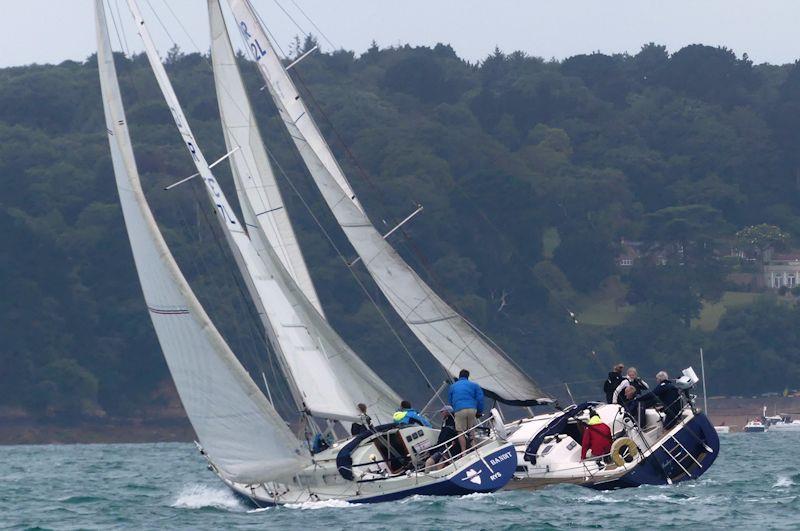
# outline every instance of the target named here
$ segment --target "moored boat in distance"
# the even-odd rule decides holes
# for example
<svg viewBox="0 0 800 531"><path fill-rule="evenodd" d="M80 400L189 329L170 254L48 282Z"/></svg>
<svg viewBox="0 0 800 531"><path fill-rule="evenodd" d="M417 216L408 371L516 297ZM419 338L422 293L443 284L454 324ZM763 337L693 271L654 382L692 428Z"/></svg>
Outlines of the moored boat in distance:
<svg viewBox="0 0 800 531"><path fill-rule="evenodd" d="M748 421L743 428L743 432L748 433L765 433L768 429L767 425L760 419L755 418Z"/></svg>

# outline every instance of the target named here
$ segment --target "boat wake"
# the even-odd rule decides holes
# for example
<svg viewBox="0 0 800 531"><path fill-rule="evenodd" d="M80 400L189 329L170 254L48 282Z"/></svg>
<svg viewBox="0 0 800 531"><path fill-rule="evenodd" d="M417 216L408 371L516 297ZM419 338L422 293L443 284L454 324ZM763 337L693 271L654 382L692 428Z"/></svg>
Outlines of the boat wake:
<svg viewBox="0 0 800 531"><path fill-rule="evenodd" d="M234 495L231 491L223 487L213 487L201 484L193 484L184 486L171 506L176 508L193 509L198 509L211 508L229 511L244 511L247 509Z"/></svg>
<svg viewBox="0 0 800 531"><path fill-rule="evenodd" d="M351 508L360 506L363 504L352 503L342 500L326 500L324 501L312 501L296 504L286 504L285 507L290 509L311 510L335 508Z"/></svg>
<svg viewBox="0 0 800 531"><path fill-rule="evenodd" d="M779 475L776 481L772 487L775 488L788 488L794 485L794 481L792 477Z"/></svg>

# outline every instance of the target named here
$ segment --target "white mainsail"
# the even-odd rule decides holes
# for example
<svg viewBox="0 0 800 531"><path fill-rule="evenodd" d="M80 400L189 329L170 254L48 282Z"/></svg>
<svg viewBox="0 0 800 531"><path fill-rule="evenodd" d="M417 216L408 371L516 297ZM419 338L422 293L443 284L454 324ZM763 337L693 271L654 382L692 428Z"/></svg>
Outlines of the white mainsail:
<svg viewBox="0 0 800 531"><path fill-rule="evenodd" d="M325 319L286 211L246 92L227 31L219 0L208 0L212 44L211 51L217 96L227 148L231 153L230 162L247 231L259 255L299 317L326 354L337 379L345 388L353 390L368 407L371 415L377 422L389 422L400 400L399 396L368 367L341 338ZM258 211L265 212L263 216L256 215Z"/></svg>
<svg viewBox="0 0 800 531"><path fill-rule="evenodd" d="M139 34L142 38L149 61L165 99L212 202L216 205L220 223L267 332L275 349L278 353L298 405L314 416L348 421L358 419L357 403L365 402L384 413L388 403L395 403L395 395L372 385L364 385L373 374L348 374L351 379L340 379L342 361L347 355L339 350L329 350L326 344L317 337L308 316L299 311L296 301L290 300L281 276L283 270L279 259L262 259L238 220L210 169L193 135L135 0L127 0Z"/></svg>
<svg viewBox="0 0 800 531"><path fill-rule="evenodd" d="M97 59L108 135L117 188L138 275L150 316L175 385L188 416L205 450L225 479L246 483L259 483L293 475L311 462L308 453L293 435L238 361L201 306L174 260L158 228L142 190L131 144L120 93L102 0L95 0L95 7L98 48Z"/></svg>
<svg viewBox="0 0 800 531"><path fill-rule="evenodd" d="M497 398L508 403L529 403L545 396L537 386L491 342L439 297L386 241L369 220L276 52L249 0L228 0L251 57L255 60L283 120L312 177L338 222L374 280L400 317L451 376L456 376L461 369L469 369L472 379Z"/></svg>
<svg viewBox="0 0 800 531"><path fill-rule="evenodd" d="M279 258L282 265L318 312L325 316L286 209L236 62L236 56L229 38L219 0L208 0L208 5L211 35L211 55L217 96L227 149L234 152L229 158L240 203L249 203L254 213L251 219L244 215L244 221L251 239L260 253L266 239Z"/></svg>

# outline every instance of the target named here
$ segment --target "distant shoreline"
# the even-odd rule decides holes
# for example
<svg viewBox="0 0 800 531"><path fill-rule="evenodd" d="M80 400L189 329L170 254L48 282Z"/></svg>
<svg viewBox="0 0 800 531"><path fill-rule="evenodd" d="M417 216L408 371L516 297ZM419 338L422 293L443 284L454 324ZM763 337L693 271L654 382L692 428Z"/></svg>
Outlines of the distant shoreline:
<svg viewBox="0 0 800 531"><path fill-rule="evenodd" d="M127 418L95 419L83 420L73 423L47 419L43 420L25 417L26 418L0 418L0 445L84 444L179 442L191 442L197 438L187 418L151 419Z"/></svg>

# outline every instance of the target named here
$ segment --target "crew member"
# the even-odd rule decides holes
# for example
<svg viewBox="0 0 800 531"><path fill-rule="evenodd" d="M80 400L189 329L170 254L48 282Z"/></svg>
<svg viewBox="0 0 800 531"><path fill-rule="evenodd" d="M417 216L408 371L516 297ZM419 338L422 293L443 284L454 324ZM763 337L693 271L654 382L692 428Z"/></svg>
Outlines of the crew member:
<svg viewBox="0 0 800 531"><path fill-rule="evenodd" d="M459 442L462 448L469 449L471 445L472 435L471 429L477 424L477 417L482 415L484 407L484 395L480 386L469 380L470 372L463 368L459 374L459 379L450 385L448 393L449 402L454 411L456 429L459 433Z"/></svg>
<svg viewBox="0 0 800 531"><path fill-rule="evenodd" d="M628 367L626 376L617 386L612 396L612 403L624 405L628 400L628 394L624 392L626 388L631 386L636 389L634 396L638 395L645 391L649 390L649 386L642 379L638 377L638 373L637 369L633 367Z"/></svg>
<svg viewBox="0 0 800 531"><path fill-rule="evenodd" d="M613 367L612 371L608 373L608 377L604 383L603 389L606 396L606 402L610 404L613 403L613 396L614 392L618 386L625 377L623 375L624 366L622 363L618 363Z"/></svg>
<svg viewBox="0 0 800 531"><path fill-rule="evenodd" d="M608 425L602 422L601 418L594 410L590 409L589 413L590 417L583 431L581 453L581 460L591 457L598 457L607 455L611 452L612 438L611 431Z"/></svg>
<svg viewBox="0 0 800 531"><path fill-rule="evenodd" d="M455 422L452 406L446 405L439 411L442 416L441 430L437 439L435 451L431 455L426 461L425 467L428 471L441 469L445 466L446 460L461 453L461 448L458 440L455 440L458 434L455 428Z"/></svg>
<svg viewBox="0 0 800 531"><path fill-rule="evenodd" d="M351 435L354 436L365 431L372 431L373 427L371 417L367 413L367 406L363 403L358 403L357 407L360 413L359 416L361 422L356 422L352 423L351 428Z"/></svg>
<svg viewBox="0 0 800 531"><path fill-rule="evenodd" d="M664 421L664 427L668 429L672 426L679 417L683 407L680 391L669 378L668 373L662 370L656 374L656 378L657 384L653 390L647 392L636 398L636 402L647 403L656 399L662 403L665 416Z"/></svg>
<svg viewBox="0 0 800 531"><path fill-rule="evenodd" d="M403 400L400 405L400 409L393 414L393 419L396 424L403 425L407 425L414 424L428 427L432 427L428 420L411 407L411 403L407 400Z"/></svg>

